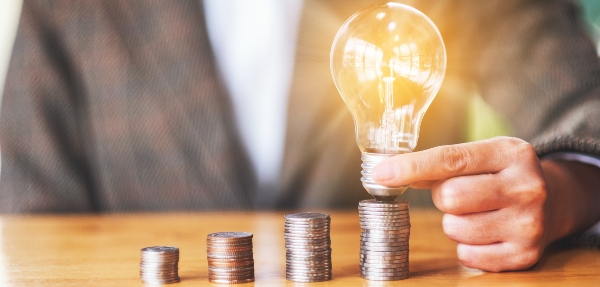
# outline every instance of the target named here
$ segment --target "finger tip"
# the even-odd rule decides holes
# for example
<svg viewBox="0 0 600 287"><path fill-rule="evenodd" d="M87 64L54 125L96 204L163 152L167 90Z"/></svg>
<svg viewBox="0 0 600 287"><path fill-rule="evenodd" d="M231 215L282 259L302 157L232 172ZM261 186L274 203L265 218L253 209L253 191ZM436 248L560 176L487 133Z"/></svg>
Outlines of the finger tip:
<svg viewBox="0 0 600 287"><path fill-rule="evenodd" d="M396 168L391 164L380 164L376 166L375 166L372 171L372 176L374 180L375 181L379 183L384 183L394 179L397 175Z"/></svg>

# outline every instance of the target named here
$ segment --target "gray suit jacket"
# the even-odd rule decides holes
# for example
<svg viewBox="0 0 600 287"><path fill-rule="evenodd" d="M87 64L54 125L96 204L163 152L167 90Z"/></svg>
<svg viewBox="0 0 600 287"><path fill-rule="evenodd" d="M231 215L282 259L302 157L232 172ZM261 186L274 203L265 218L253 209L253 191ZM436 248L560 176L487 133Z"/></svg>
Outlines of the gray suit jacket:
<svg viewBox="0 0 600 287"><path fill-rule="evenodd" d="M0 185L0 212L92 212L229 209L253 209L256 182L234 124L228 95L217 73L205 26L201 1L55 1L25 0L2 105L0 131L3 164ZM463 141L465 98L474 87L512 122L515 135L534 143L540 155L556 151L571 151L600 156L600 91L599 66L594 47L583 31L573 4L566 1L488 1L467 0L463 1L406 1L429 15L440 29L448 51L448 71L444 86L427 113L421 130L420 149ZM343 21L356 11L378 1L306 0L300 25L294 75L289 103L287 136L282 176L269 208L292 208L355 207L358 200L369 197L360 184L360 161L351 118L333 85L329 70L329 51L334 36ZM409 192L408 199L418 202L429 194Z"/></svg>

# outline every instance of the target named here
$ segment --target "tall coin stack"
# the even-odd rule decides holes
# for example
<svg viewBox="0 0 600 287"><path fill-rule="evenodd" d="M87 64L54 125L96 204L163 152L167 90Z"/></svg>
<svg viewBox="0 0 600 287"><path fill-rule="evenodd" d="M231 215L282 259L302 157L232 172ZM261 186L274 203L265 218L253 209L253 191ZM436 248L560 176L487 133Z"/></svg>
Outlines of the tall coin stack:
<svg viewBox="0 0 600 287"><path fill-rule="evenodd" d="M252 282L255 280L254 273L253 247L252 242L253 234L245 232L219 232L207 235L207 249L208 271L209 281L215 283L231 284Z"/></svg>
<svg viewBox="0 0 600 287"><path fill-rule="evenodd" d="M140 277L142 281L148 284L164 284L175 283L180 281L178 274L179 248L168 246L155 246L151 247L148 247L141 249Z"/></svg>
<svg viewBox="0 0 600 287"><path fill-rule="evenodd" d="M409 278L409 266L408 262L409 254L409 245L410 227L409 202L390 201L390 202L371 200L364 200L359 203L359 211L360 223L362 230L361 234L360 261L361 277L370 280L400 280Z"/></svg>
<svg viewBox="0 0 600 287"><path fill-rule="evenodd" d="M297 282L314 282L331 280L332 276L330 226L330 216L322 213L298 213L285 215L285 229L284 234L285 238L286 258L286 279Z"/></svg>

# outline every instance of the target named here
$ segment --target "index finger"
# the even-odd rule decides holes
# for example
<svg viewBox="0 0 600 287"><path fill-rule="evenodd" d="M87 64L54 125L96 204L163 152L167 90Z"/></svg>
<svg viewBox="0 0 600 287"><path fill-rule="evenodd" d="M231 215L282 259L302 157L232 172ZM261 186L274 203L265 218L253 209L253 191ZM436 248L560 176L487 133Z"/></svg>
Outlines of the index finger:
<svg viewBox="0 0 600 287"><path fill-rule="evenodd" d="M436 147L431 149L418 152L397 155L378 164L373 170L373 179L380 184L391 187L407 185L416 182L437 180L460 176L498 172L507 167L511 159L509 146L515 144L514 140L507 138L495 138L490 140L468 143ZM518 144L527 143L521 140Z"/></svg>

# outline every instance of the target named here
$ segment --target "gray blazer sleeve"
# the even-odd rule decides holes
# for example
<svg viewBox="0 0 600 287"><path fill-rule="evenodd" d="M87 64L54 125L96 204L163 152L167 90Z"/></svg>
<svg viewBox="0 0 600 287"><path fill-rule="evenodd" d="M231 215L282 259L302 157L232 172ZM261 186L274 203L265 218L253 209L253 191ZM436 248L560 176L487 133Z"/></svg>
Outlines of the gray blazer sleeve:
<svg viewBox="0 0 600 287"><path fill-rule="evenodd" d="M577 152L600 157L600 67L596 50L580 21L578 8L570 1L496 1L487 8L499 11L496 16L481 19L481 26L490 27L485 34L477 35L475 45L480 45L477 64L474 71L481 93L489 103L499 110L511 121L515 135L531 142L535 147L540 157L552 152L561 151Z"/></svg>

